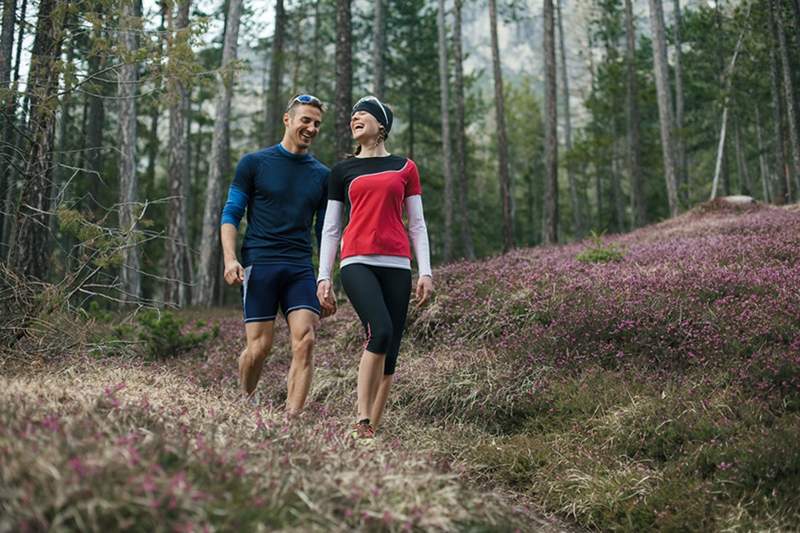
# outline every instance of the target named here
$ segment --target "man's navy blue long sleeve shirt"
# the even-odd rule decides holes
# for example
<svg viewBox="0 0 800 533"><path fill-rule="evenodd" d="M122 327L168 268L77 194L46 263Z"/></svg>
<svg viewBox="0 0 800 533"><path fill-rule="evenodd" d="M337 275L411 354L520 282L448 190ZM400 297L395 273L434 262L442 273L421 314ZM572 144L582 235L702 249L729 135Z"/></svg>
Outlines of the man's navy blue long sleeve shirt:
<svg viewBox="0 0 800 533"><path fill-rule="evenodd" d="M238 228L246 208L247 216L247 227L242 248L242 263L245 267L255 264L282 263L299 264L311 264L312 247L310 233L313 218L316 213L315 232L319 243L327 200L327 184L329 169L309 154L295 154L287 150L280 144L243 156L238 163L235 176L222 212L221 224L230 223Z"/></svg>

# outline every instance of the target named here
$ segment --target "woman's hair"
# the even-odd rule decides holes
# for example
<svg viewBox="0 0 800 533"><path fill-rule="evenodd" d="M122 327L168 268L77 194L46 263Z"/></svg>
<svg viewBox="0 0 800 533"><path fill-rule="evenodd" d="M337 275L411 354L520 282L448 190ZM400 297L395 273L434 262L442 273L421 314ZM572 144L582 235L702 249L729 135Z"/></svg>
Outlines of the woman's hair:
<svg viewBox="0 0 800 533"><path fill-rule="evenodd" d="M376 142L376 146L383 142L388 138L388 134L387 134L383 125L379 124L378 126L379 130L378 136ZM355 157L360 154L361 150L361 145L357 144L355 148L351 154L347 154L347 159Z"/></svg>

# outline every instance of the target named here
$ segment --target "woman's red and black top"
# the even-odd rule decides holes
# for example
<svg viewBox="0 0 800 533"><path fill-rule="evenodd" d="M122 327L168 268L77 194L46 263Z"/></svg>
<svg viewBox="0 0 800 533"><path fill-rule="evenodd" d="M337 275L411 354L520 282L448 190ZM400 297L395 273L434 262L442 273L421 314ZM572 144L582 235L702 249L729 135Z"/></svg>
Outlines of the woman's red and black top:
<svg viewBox="0 0 800 533"><path fill-rule="evenodd" d="M337 163L331 171L328 187L328 199L344 202L349 212L349 222L343 233L341 253L342 260L351 256L372 255L402 256L411 258L409 240L403 222L403 209L405 198L422 194L418 170L413 160L392 155L384 157L353 158Z"/></svg>

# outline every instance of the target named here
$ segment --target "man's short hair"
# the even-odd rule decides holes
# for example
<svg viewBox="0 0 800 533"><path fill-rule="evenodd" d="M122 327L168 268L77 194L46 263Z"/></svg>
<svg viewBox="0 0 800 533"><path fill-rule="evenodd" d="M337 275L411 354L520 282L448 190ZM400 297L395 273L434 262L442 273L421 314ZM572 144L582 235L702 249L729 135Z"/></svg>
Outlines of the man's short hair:
<svg viewBox="0 0 800 533"><path fill-rule="evenodd" d="M287 103L286 112L293 115L294 109L301 105L309 105L318 109L323 113L326 111L326 105L318 98L309 94L301 94L294 95Z"/></svg>

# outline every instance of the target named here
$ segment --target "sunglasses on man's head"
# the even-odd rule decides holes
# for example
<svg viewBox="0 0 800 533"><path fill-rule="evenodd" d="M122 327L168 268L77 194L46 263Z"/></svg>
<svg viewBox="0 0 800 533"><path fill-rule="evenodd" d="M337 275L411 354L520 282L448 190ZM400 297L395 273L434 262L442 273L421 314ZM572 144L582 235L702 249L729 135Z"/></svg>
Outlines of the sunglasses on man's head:
<svg viewBox="0 0 800 533"><path fill-rule="evenodd" d="M353 107L353 110L355 110L357 106L363 102L373 102L377 103L381 110L387 123L389 122L388 116L385 108L381 101L377 97L373 96L365 96L358 101Z"/></svg>
<svg viewBox="0 0 800 533"><path fill-rule="evenodd" d="M299 103L305 105L312 104L310 105L323 106L322 101L316 97L312 95L306 94L301 94L294 97L289 103L287 107L287 112L295 103Z"/></svg>

